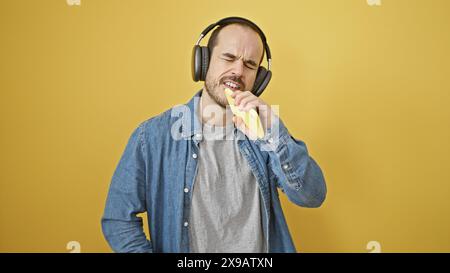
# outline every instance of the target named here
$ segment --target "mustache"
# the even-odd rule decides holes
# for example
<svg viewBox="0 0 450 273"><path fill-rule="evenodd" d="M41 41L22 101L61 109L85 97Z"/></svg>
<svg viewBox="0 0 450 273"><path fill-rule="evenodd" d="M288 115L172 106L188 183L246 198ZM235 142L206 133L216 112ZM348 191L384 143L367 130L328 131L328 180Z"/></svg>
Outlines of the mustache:
<svg viewBox="0 0 450 273"><path fill-rule="evenodd" d="M222 84L226 81L228 80L233 81L239 84L240 85L242 90L245 90L245 85L241 78L242 77L231 76L229 77L223 77L220 81L221 85Z"/></svg>

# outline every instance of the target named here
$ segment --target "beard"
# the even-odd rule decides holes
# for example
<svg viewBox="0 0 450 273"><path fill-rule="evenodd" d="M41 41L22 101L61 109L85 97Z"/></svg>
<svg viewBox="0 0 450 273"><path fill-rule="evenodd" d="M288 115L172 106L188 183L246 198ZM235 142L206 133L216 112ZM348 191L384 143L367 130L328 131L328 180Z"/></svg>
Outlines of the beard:
<svg viewBox="0 0 450 273"><path fill-rule="evenodd" d="M226 98L224 93L224 89L221 85L227 80L232 80L238 83L242 86L242 90L245 90L244 84L241 78L232 76L228 77L223 77L222 79L218 80L213 79L210 77L208 77L208 73L205 80L205 88L210 97L221 107L225 109L228 104L228 102Z"/></svg>
<svg viewBox="0 0 450 273"><path fill-rule="evenodd" d="M205 88L210 97L217 103L220 107L225 108L228 103L225 96L223 91L220 85L220 81L215 81L215 80L208 77L206 77L205 84Z"/></svg>

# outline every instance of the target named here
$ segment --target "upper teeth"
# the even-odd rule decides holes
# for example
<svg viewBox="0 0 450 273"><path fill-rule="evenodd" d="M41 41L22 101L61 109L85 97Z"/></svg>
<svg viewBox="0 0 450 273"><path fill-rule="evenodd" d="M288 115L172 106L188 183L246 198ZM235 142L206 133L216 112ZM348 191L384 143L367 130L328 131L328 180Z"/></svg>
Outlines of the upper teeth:
<svg viewBox="0 0 450 273"><path fill-rule="evenodd" d="M238 86L238 85L231 82L225 82L225 85L229 86L233 88L237 88Z"/></svg>

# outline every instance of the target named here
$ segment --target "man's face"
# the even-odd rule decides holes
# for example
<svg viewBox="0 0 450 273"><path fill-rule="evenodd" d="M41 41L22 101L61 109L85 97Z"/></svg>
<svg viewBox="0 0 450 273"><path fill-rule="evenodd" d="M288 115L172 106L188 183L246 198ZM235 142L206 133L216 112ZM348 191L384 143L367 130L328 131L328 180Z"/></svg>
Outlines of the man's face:
<svg viewBox="0 0 450 273"><path fill-rule="evenodd" d="M263 51L263 44L259 35L251 28L235 24L231 24L226 26L219 32L216 45L213 49L208 70L205 81L206 90L211 97L219 105L225 108L228 103L224 93L225 87L234 91L238 90L243 91L251 91L253 87L256 76Z"/></svg>

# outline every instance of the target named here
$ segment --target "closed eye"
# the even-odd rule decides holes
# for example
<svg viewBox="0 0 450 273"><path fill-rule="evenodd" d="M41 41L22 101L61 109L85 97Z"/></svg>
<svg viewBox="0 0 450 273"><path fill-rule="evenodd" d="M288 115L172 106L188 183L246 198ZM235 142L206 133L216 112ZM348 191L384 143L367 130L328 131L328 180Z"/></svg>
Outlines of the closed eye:
<svg viewBox="0 0 450 273"><path fill-rule="evenodd" d="M226 60L227 61L234 61L236 58L237 57L232 54L228 53L223 53L222 55L222 59Z"/></svg>
<svg viewBox="0 0 450 273"><path fill-rule="evenodd" d="M256 67L252 65L248 65L246 62L245 66L250 69L252 70L256 70Z"/></svg>
<svg viewBox="0 0 450 273"><path fill-rule="evenodd" d="M221 60L222 59L228 62L231 62L236 60L236 56L230 53L224 53L223 52ZM252 60L245 60L244 63L246 67L252 70L256 70L257 68L257 63Z"/></svg>

